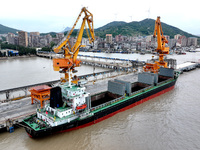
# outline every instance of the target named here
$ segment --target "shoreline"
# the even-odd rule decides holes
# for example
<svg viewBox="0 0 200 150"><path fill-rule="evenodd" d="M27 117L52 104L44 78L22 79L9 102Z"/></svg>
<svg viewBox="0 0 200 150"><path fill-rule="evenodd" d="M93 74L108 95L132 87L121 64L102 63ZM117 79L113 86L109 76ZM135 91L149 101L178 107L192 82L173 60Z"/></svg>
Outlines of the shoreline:
<svg viewBox="0 0 200 150"><path fill-rule="evenodd" d="M5 57L0 57L0 61L3 60L16 59L20 58L24 58L37 57L36 55L22 55L24 56L19 56Z"/></svg>

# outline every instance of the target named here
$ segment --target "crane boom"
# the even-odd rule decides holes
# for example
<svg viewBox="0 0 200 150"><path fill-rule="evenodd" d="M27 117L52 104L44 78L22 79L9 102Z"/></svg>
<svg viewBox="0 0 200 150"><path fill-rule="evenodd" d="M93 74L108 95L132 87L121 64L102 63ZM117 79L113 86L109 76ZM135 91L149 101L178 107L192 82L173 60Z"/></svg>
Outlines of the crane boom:
<svg viewBox="0 0 200 150"><path fill-rule="evenodd" d="M77 58L79 51L80 47L82 47L81 43L84 30L85 28L88 36L88 38L90 43L94 42L95 39L93 21L93 17L92 13L88 11L85 7L83 7L76 20L72 28L65 38L55 47L54 48L54 52L58 53L59 52L62 50L64 50L64 58L54 58L53 61L53 66L55 71L60 71L61 73L65 73L65 80L68 81L72 78L68 74L68 72L73 71L74 71L74 68L80 66L80 60L77 60ZM70 41L70 37L78 22L83 13L84 15L80 29L78 33L76 41L74 45L72 46L71 47ZM90 32L88 32L87 27L88 26ZM77 83L77 80L74 80L74 83Z"/></svg>
<svg viewBox="0 0 200 150"><path fill-rule="evenodd" d="M169 54L169 47L165 47L165 44L169 42L168 41L164 35L163 34L162 28L160 20L160 17L158 16L156 21L155 22L155 26L154 35L152 36L156 37L156 32L157 34L157 42L158 44L157 49L156 49L159 54Z"/></svg>
<svg viewBox="0 0 200 150"><path fill-rule="evenodd" d="M145 67L144 65L144 71L149 71L155 73L157 73L160 67L168 68L167 67L167 62L164 61L164 58L165 54L169 54L169 47L165 47L165 44L169 42L168 41L164 35L163 34L162 28L160 20L160 17L158 16L156 21L155 22L155 27L153 37L155 38L157 34L157 46L156 50L159 55L159 61L155 61L155 64L147 63Z"/></svg>

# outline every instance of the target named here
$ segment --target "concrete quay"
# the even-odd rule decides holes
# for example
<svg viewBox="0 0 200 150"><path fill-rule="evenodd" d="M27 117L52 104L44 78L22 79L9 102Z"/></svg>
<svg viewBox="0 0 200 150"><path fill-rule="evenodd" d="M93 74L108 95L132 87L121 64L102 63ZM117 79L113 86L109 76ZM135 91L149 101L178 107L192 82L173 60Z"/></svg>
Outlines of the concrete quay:
<svg viewBox="0 0 200 150"><path fill-rule="evenodd" d="M143 61L134 60L122 59L106 57L93 56L87 55L78 55L78 60L79 58L82 62L82 64L93 66L96 66L104 68L108 68L116 70L126 70L124 71L131 70L133 67L136 68L140 66L144 66L145 64L145 62ZM49 53L48 52L44 53L40 52L41 53L37 53L37 56L41 57L50 58L50 59L54 58L58 58L62 56L61 54Z"/></svg>
<svg viewBox="0 0 200 150"><path fill-rule="evenodd" d="M6 99L2 99L2 101L0 98L0 103L7 102L7 101L14 100L29 96L30 94L30 92L28 90L32 87L38 86L41 85L48 85L52 87L58 85L60 82L60 80L56 80L52 81L45 82L29 85L28 85L20 87L13 88L9 89L5 89L0 91L0 94L3 95L5 94ZM100 78L100 77L104 78L104 76L106 77L113 76L111 75L115 74L113 70L107 70L109 71L97 72L99 73L94 73L78 76L79 80L84 79L90 80L92 78ZM12 99L11 98L12 93L16 92L20 92L23 91L24 93L24 95L21 95L17 97L15 97Z"/></svg>

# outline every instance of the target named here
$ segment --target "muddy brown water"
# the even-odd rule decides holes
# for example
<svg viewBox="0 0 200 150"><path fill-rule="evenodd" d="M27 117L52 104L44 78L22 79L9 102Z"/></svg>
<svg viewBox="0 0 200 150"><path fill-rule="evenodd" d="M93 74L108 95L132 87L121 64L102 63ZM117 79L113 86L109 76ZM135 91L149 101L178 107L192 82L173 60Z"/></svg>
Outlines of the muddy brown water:
<svg viewBox="0 0 200 150"><path fill-rule="evenodd" d="M0 133L0 149L5 150L42 150L46 149L51 150L113 150L170 150L199 150L200 148L200 98L200 78L199 80L200 68L192 71L183 73L178 79L174 89L162 95L130 109L115 115L114 116L94 125L80 129L68 132L57 134L42 138L37 139L33 139L28 136L23 128L18 128L12 133Z"/></svg>

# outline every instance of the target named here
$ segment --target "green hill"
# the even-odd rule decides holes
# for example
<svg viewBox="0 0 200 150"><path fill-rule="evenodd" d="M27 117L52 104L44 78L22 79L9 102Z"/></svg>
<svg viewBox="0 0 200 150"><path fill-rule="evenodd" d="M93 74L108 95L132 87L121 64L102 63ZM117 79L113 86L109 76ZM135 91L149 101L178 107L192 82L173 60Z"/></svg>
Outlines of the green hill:
<svg viewBox="0 0 200 150"><path fill-rule="evenodd" d="M0 25L0 34L7 34L8 32L16 34L17 31L21 31L13 28L7 27L1 24Z"/></svg>
<svg viewBox="0 0 200 150"><path fill-rule="evenodd" d="M114 36L121 34L122 35L136 36L137 35L152 35L154 31L155 21L156 20L150 19L144 19L146 20L138 21L140 22L134 21L129 23L123 22L112 22L102 27L98 28L95 31L95 35L106 38L105 37L106 34L111 34ZM177 34L185 35L187 37L191 37L195 35L190 34L168 24L162 23L162 27L164 34L164 35L168 35L172 38Z"/></svg>
<svg viewBox="0 0 200 150"><path fill-rule="evenodd" d="M150 19L144 19L146 20L139 21L135 21L128 23L121 21L117 21L111 22L102 27L95 29L95 35L100 37L105 38L106 34L112 34L113 36L114 37L119 34L124 35L134 36L141 35L143 36L148 35L152 35L154 31L155 21L156 20ZM168 35L172 38L177 34L185 35L187 37L198 37L183 31L178 28L172 26L165 23L162 23L162 27L164 34L164 35ZM16 34L17 31L21 31L19 30L4 26L0 24L0 34L6 34L9 32ZM78 31L76 28L71 36L76 36ZM54 38L57 32L49 32ZM45 35L49 33L41 33L41 35ZM87 33L84 33L84 37L87 37L86 34ZM65 34L67 33L66 31Z"/></svg>

